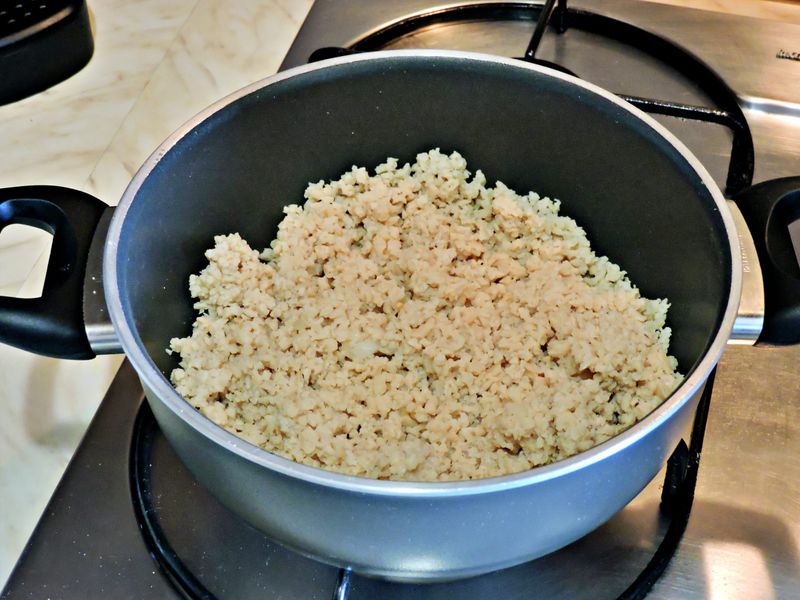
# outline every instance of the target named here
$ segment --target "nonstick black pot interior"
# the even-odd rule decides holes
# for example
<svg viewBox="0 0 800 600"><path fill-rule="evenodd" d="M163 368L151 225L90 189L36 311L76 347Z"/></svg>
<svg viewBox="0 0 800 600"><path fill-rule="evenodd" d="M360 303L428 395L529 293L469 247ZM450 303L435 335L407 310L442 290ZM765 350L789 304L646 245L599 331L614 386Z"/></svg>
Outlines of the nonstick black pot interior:
<svg viewBox="0 0 800 600"><path fill-rule="evenodd" d="M335 177L356 164L372 169L390 155L409 162L415 154L435 147L464 154L472 171L482 169L492 185L498 179L520 192L531 190L562 200L562 212L574 218L587 232L594 248L622 266L647 297L668 297L672 304L668 320L673 329L673 351L685 373L701 358L717 330L729 294L731 266L726 233L708 189L678 151L628 111L570 82L525 68L462 58L417 57L405 55L328 66L269 85L224 107L185 135L156 165L137 193L124 222L117 257L118 280L123 307L152 359L166 375L178 363L164 352L171 337L189 334L194 317L187 279L206 265L204 254L216 234L238 232L259 250L273 239L285 205L302 202L306 183Z"/></svg>

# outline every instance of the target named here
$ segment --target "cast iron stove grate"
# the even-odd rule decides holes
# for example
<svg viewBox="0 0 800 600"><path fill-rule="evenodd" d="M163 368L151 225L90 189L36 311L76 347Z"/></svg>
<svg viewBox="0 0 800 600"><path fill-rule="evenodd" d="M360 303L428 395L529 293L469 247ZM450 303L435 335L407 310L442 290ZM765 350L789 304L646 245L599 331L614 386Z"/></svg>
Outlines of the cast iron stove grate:
<svg viewBox="0 0 800 600"><path fill-rule="evenodd" d="M587 11L567 7L567 0L546 0L544 6L521 2L458 5L415 15L390 24L360 39L349 47L325 47L312 52L308 62L314 62L328 58L383 49L386 45L412 32L435 26L462 21L493 20L527 20L536 23L534 31L521 60L549 67L580 78L579 74L560 64L535 58L545 30L550 25L560 35L571 29L581 30L619 41L644 52L676 68L699 85L712 102L714 108L621 93L617 95L645 112L687 120L722 125L732 132L732 145L725 187L726 196L732 196L751 186L754 169L754 150L751 132L735 94L719 76L689 53L666 40L625 22Z"/></svg>
<svg viewBox="0 0 800 600"><path fill-rule="evenodd" d="M380 49L388 42L409 32L433 25L461 20L495 18L537 19L535 29L522 60L556 69L576 76L569 68L535 57L546 27L551 26L560 34L572 27L621 40L675 65L698 81L717 107L711 108L625 94L621 97L643 111L677 118L722 125L732 132L732 145L725 190L728 197L748 187L753 177L754 155L751 133L734 94L718 76L683 50L658 37L623 22L588 12L567 8L567 0L547 0L543 6L520 3L500 3L457 6L418 15L392 24L360 40L348 48L334 47L317 49L309 58L310 62L332 57ZM645 597L666 569L679 544L688 522L693 501L714 378L712 371L700 401L688 446L682 440L668 461L661 497L660 511L669 521L666 531L646 566L620 596L620 600L632 600ZM131 483L136 514L151 555L176 589L187 598L214 598L214 596L181 560L161 526L151 487L150 466L151 441L157 427L149 410L143 409L138 417L131 456ZM350 596L352 572L341 568L332 593L334 600L344 600Z"/></svg>

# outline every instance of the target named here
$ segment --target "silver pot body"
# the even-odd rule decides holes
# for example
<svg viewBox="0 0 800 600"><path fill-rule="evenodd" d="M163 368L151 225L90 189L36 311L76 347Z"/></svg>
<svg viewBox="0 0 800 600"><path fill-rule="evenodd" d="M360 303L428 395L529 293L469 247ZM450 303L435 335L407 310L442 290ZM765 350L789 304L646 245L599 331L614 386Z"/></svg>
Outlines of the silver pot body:
<svg viewBox="0 0 800 600"><path fill-rule="evenodd" d="M166 438L196 478L234 512L271 537L298 552L334 566L350 568L360 573L403 582L438 582L473 576L516 565L560 549L600 526L634 498L655 476L690 425L702 390L697 390L664 425L589 466L523 485L500 485L491 491L482 491L479 486L448 490L446 494L413 493L414 485L404 485L405 493L381 495L327 486L261 467L209 439L198 436L196 431L164 404L152 390L146 390L148 401Z"/></svg>
<svg viewBox="0 0 800 600"><path fill-rule="evenodd" d="M475 575L517 564L559 549L598 527L632 500L658 472L693 419L702 389L730 334L741 292L741 265L733 222L720 192L698 161L661 126L601 89L546 69L494 57L456 52L395 51L328 61L286 72L242 90L195 117L162 145L135 176L114 215L105 246L103 274L107 305L122 346L139 375L155 417L168 440L198 480L232 510L281 543L324 562L371 575L406 581L438 581ZM164 352L171 337L187 335L194 317L188 292L188 275L199 271L214 234L238 231L257 248L272 240L284 204L300 201L306 182L336 176L354 164L373 166L390 155L409 161L415 153L435 147L462 152L473 166L523 192L530 189L562 199L564 213L576 218L598 250L623 266L648 297L670 297L674 352L687 378L674 394L644 420L615 438L574 457L520 474L468 482L428 483L379 481L341 475L297 464L254 447L208 421L179 396L167 379L176 362Z"/></svg>

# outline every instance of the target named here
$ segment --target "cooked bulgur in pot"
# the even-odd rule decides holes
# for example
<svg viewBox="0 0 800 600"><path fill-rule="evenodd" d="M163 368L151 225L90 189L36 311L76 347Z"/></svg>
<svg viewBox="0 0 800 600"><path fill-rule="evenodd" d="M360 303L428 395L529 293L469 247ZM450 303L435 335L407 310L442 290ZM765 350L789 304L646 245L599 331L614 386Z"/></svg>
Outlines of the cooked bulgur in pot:
<svg viewBox="0 0 800 600"><path fill-rule="evenodd" d="M216 236L205 270L189 279L198 315L190 337L171 339L170 351L180 353L180 365L170 375L177 390L208 418L252 443L295 461L333 471L372 478L425 481L469 480L518 472L577 454L627 429L658 406L682 380L675 359L668 355L667 299L644 299L619 266L593 252L585 233L572 219L559 215L560 202L531 193L520 195L499 182L491 188L479 169L472 177L462 156L431 150L402 166L390 158L371 173L357 166L336 181L308 185L305 205L289 205L271 247L259 253L237 234Z"/></svg>

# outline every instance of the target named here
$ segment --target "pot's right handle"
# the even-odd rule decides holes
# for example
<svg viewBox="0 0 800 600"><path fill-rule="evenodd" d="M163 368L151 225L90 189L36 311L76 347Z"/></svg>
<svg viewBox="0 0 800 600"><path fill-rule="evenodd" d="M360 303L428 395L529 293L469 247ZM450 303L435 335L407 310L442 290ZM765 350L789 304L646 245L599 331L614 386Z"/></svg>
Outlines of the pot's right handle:
<svg viewBox="0 0 800 600"><path fill-rule="evenodd" d="M105 203L84 192L56 186L28 186L0 189L0 232L5 226L16 223L34 226L54 235L41 298L24 298L0 297L0 342L39 354L61 358L84 359L93 358L95 354L90 346L84 325L83 308L84 277L89 250L96 227L107 207Z"/></svg>
<svg viewBox="0 0 800 600"><path fill-rule="evenodd" d="M763 328L757 343L775 345L800 343L800 177L788 177L758 184L737 194L731 198L739 208L751 232L764 279L765 309Z"/></svg>

